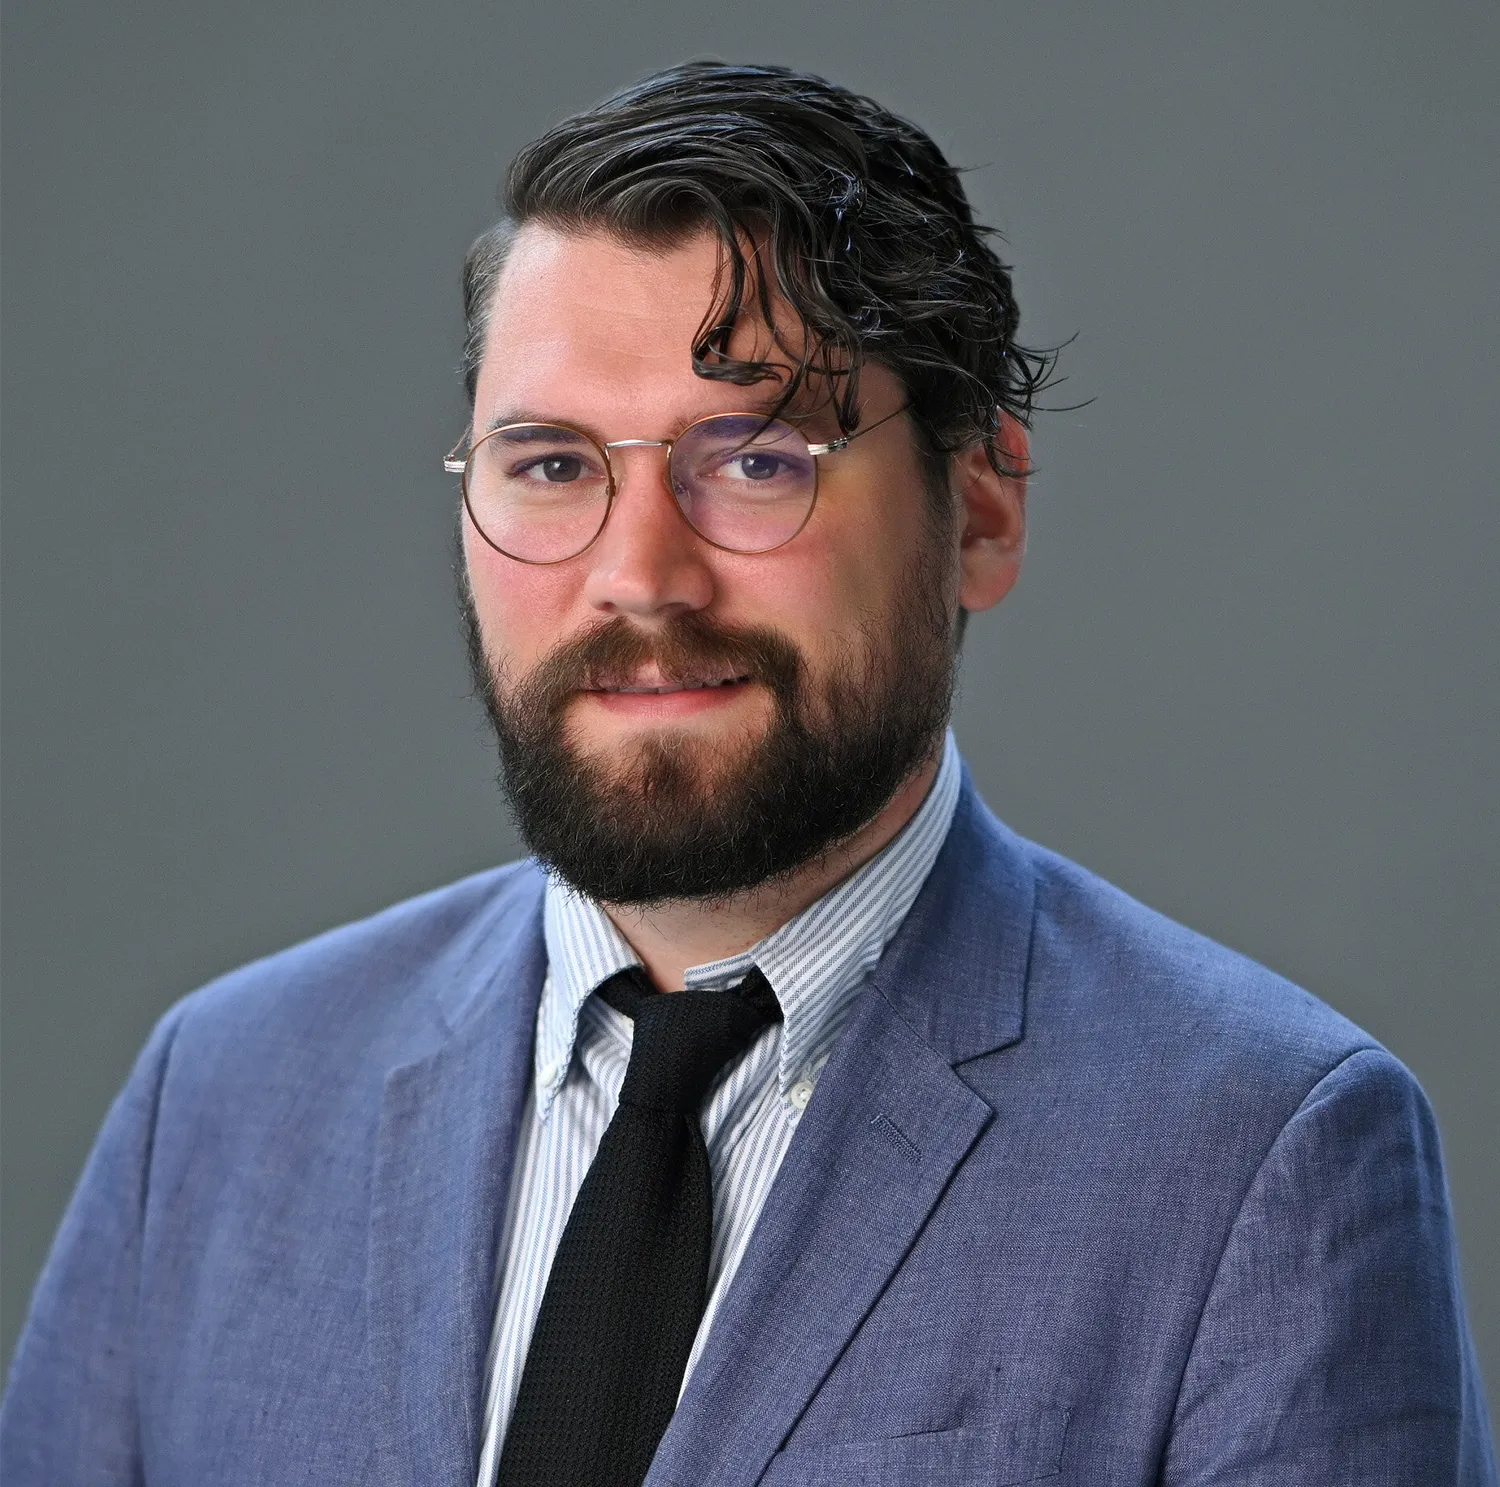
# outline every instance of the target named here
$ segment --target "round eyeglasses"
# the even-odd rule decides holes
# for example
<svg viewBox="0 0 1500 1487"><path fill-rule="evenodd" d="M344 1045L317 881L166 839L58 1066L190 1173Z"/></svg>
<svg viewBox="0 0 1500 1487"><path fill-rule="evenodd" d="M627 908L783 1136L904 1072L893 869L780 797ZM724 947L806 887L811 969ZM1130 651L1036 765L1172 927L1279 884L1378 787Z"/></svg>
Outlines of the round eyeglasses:
<svg viewBox="0 0 1500 1487"><path fill-rule="evenodd" d="M726 413L699 419L672 440L630 439L601 443L570 425L520 422L491 429L462 454L463 441L443 460L446 471L462 475L463 502L476 529L491 547L516 560L536 565L563 562L586 550L604 528L617 490L610 452L621 448L658 447L666 451L668 484L689 527L713 547L741 554L766 553L789 542L807 524L817 497L818 457L844 450L855 439L906 410L905 404L865 428L827 443L811 443L791 424L757 413Z"/></svg>

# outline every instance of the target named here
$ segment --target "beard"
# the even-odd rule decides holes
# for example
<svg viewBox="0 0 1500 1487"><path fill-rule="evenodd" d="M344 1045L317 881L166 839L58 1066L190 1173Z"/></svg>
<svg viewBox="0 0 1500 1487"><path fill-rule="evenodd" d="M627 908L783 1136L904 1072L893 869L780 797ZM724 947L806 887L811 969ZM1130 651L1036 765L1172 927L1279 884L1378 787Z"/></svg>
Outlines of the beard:
<svg viewBox="0 0 1500 1487"><path fill-rule="evenodd" d="M675 900L725 900L786 878L861 830L934 755L951 710L960 626L936 543L905 573L887 615L867 617L857 630L862 644L842 647L825 677L816 681L796 645L770 627L730 627L701 612L681 613L648 634L617 616L558 645L524 677L511 682L486 654L464 566L457 566L472 676L499 741L501 782L520 832L533 853L575 890L605 904L643 907ZM760 738L717 743L665 725L614 758L584 755L568 738L567 711L582 690L620 684L649 662L668 680L726 673L765 687L774 705L773 717Z"/></svg>

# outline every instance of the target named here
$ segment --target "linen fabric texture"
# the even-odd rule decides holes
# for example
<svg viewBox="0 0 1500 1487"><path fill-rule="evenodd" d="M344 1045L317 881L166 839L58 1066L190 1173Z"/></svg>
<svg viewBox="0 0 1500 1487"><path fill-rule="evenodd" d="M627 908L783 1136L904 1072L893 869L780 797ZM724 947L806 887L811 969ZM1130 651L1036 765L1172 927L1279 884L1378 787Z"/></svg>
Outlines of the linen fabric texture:
<svg viewBox="0 0 1500 1487"><path fill-rule="evenodd" d="M1302 990L1161 917L995 821L966 779L948 837L910 913L867 979L794 1136L647 1478L648 1487L715 1487L1075 1482L1097 1487L1197 1484L1494 1484L1495 1457L1464 1311L1437 1128L1412 1075L1368 1036ZM0 1418L0 1471L8 1487L377 1483L470 1487L478 1464L495 1258L530 1076L536 1011L545 972L542 871L525 862L480 875L236 972L182 1002L163 1018L105 1123L37 1289Z"/></svg>

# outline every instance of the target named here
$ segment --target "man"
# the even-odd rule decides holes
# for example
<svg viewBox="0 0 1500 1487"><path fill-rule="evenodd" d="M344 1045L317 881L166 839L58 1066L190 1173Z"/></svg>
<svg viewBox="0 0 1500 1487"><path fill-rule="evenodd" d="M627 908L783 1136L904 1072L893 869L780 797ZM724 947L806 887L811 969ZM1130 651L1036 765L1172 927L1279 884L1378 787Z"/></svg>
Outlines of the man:
<svg viewBox="0 0 1500 1487"><path fill-rule="evenodd" d="M871 101L789 70L696 64L664 73L546 134L512 167L506 220L472 248L466 270L470 427L448 463L463 478L462 571L476 678L498 734L508 795L536 858L458 884L230 975L167 1013L105 1125L38 1290L4 1407L3 1460L9 1483L797 1484L868 1483L1494 1483L1494 1456L1462 1304L1436 1127L1413 1078L1371 1039L1309 996L1008 832L974 795L946 726L962 622L1009 592L1023 555L1028 419L1049 360L1019 346L1012 285L934 144Z"/></svg>

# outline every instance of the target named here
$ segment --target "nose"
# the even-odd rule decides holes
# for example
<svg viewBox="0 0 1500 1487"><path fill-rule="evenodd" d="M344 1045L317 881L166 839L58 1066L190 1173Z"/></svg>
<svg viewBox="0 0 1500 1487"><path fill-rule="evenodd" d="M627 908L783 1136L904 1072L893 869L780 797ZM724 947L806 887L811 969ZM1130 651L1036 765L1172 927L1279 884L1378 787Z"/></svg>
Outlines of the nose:
<svg viewBox="0 0 1500 1487"><path fill-rule="evenodd" d="M714 578L708 563L709 548L686 523L669 485L665 447L629 447L610 450L616 485L614 501L603 531L584 555L590 566L584 587L585 601L602 613L628 616L637 620L663 620L677 614L707 608L714 596Z"/></svg>

